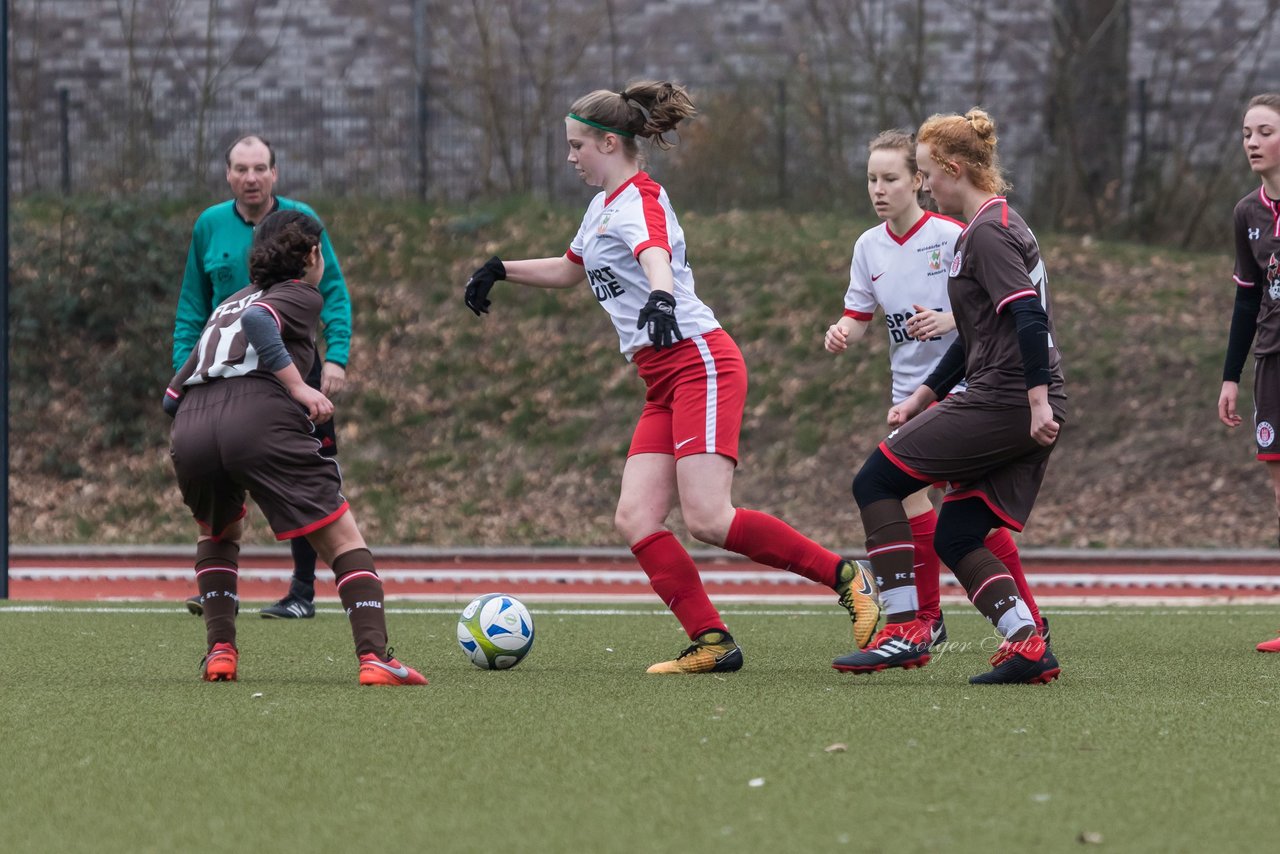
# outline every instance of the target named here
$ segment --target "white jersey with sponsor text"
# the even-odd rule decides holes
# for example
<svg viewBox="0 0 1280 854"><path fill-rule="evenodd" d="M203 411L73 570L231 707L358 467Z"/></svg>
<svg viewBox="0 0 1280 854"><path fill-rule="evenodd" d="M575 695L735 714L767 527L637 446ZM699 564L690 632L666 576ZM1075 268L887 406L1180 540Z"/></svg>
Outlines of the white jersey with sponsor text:
<svg viewBox="0 0 1280 854"><path fill-rule="evenodd" d="M676 304L675 317L682 336L688 338L721 328L713 313L696 295L692 273L687 261L684 235L664 189L642 170L607 197L602 190L592 201L566 255L571 261L584 265L589 285L600 304L610 315L620 339L620 349L629 361L638 350L651 345L647 330L636 328L638 317L652 290L637 256L645 249L656 245L670 254Z"/></svg>
<svg viewBox="0 0 1280 854"><path fill-rule="evenodd" d="M947 288L949 270L956 240L963 228L963 224L944 216L927 211L904 236L895 235L886 222L866 231L855 243L850 272L850 284L845 296L845 316L870 322L877 307L883 307L890 346L890 364L893 382L892 397L895 403L902 401L920 386L956 338L955 331L922 342L907 336L906 321L915 314L914 304L940 311L951 311Z"/></svg>

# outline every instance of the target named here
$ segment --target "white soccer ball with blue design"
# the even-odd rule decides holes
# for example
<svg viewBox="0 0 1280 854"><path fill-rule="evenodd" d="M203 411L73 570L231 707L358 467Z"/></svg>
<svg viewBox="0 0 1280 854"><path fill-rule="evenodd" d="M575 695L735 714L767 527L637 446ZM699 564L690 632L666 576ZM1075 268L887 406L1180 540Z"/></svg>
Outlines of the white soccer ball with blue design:
<svg viewBox="0 0 1280 854"><path fill-rule="evenodd" d="M509 669L521 661L531 649L534 641L534 628L532 618L527 608L515 597L500 593L490 593L477 598L467 605L462 612L457 625L458 642L473 664L482 669Z"/></svg>

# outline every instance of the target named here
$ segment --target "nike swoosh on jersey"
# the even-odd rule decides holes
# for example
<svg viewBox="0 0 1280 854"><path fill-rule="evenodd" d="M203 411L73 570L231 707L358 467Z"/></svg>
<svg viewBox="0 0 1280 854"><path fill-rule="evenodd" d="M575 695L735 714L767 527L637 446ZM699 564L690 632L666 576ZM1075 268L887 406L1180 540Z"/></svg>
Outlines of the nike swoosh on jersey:
<svg viewBox="0 0 1280 854"><path fill-rule="evenodd" d="M695 440L698 437L692 437L676 443L674 447L677 450L681 449L682 447Z"/></svg>
<svg viewBox="0 0 1280 854"><path fill-rule="evenodd" d="M871 277L871 281L874 282L884 275L883 271L882 273L873 275Z"/></svg>
<svg viewBox="0 0 1280 854"><path fill-rule="evenodd" d="M409 670L406 665L401 664L397 667L393 667L388 663L379 661L375 659L364 662L366 664L375 665L403 679L409 677Z"/></svg>

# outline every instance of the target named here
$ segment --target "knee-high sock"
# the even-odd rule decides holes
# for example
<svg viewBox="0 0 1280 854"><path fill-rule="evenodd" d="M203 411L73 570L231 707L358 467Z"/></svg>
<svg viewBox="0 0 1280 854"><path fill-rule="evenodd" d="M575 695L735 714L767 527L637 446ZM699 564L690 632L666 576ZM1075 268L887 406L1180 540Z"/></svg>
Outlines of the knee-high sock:
<svg viewBox="0 0 1280 854"><path fill-rule="evenodd" d="M786 523L770 515L758 511L737 508L724 543L725 549L744 555L759 563L793 572L811 580L835 588L837 570L843 559L797 531Z"/></svg>
<svg viewBox="0 0 1280 854"><path fill-rule="evenodd" d="M910 621L915 618L917 606L914 571L914 546L911 528L899 499L881 499L873 502L860 509L866 540L866 549L876 576L882 605L886 613L886 622L891 623Z"/></svg>
<svg viewBox="0 0 1280 854"><path fill-rule="evenodd" d="M334 558L332 566L339 595L350 622L357 656L374 653L381 659L386 660L387 632L385 619L383 586L375 570L372 556L368 548L352 549Z"/></svg>
<svg viewBox="0 0 1280 854"><path fill-rule="evenodd" d="M940 605L940 561L935 550L933 542L937 523L937 512L931 509L925 513L909 519L915 550L914 562L915 582L917 597L917 615L921 620L935 621L941 616Z"/></svg>
<svg viewBox="0 0 1280 854"><path fill-rule="evenodd" d="M651 586L676 617L691 640L710 630L728 631L706 593L696 567L690 555L670 531L664 530L647 536L631 546L631 550L650 581Z"/></svg>
<svg viewBox="0 0 1280 854"><path fill-rule="evenodd" d="M954 568L956 576L964 586L973 604L992 624L1003 638L1013 641L1022 641L1036 633L1036 626L1028 608L1022 601L1012 577L1002 562L983 546L964 555Z"/></svg>
<svg viewBox="0 0 1280 854"><path fill-rule="evenodd" d="M197 544L195 567L197 584L201 599L206 630L207 649L211 649L215 643L227 643L234 646L236 642L236 627L235 623L238 600L237 589L239 544L227 541L204 540Z"/></svg>
<svg viewBox="0 0 1280 854"><path fill-rule="evenodd" d="M986 539L985 545L1008 569L1013 578L1022 599L1030 611L1038 631L1043 632L1044 624L1025 576L1016 543L1009 529L1003 527L998 529Z"/></svg>

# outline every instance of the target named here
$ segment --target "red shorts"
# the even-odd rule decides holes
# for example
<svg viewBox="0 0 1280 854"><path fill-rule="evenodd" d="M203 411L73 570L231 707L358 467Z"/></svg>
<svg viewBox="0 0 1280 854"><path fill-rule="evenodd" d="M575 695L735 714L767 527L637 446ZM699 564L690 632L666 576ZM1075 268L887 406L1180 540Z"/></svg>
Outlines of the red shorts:
<svg viewBox="0 0 1280 854"><path fill-rule="evenodd" d="M736 343L724 330L715 330L704 335L694 336L662 351L646 348L635 354L634 363L647 388L645 405L634 432L628 456L645 453L670 454L677 459L693 454L716 453L738 462L738 445L747 389L747 369Z"/></svg>

